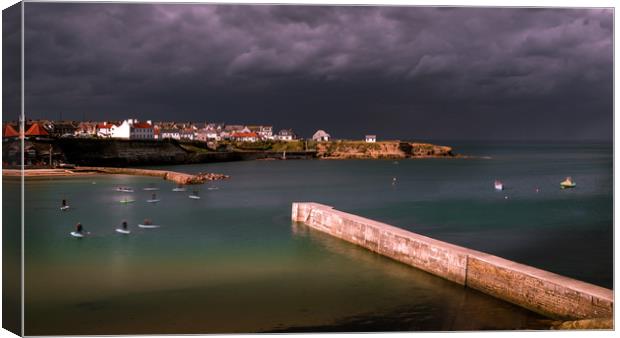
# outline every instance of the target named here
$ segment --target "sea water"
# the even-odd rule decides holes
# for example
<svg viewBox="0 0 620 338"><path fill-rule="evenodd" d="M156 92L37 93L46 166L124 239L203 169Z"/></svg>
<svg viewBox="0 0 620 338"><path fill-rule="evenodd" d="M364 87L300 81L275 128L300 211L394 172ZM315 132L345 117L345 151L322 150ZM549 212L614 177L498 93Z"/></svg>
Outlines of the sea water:
<svg viewBox="0 0 620 338"><path fill-rule="evenodd" d="M454 150L477 157L468 159L255 161L157 167L184 172L220 172L232 178L191 187L185 192L173 192L174 183L155 178L118 175L63 178L27 179L25 189L25 326L27 335L65 334L214 333L239 332L527 329L545 328L547 324L541 316L407 266L290 221L292 201L313 201L426 235L606 287L612 288L613 216L612 145L590 144L459 144ZM88 235L80 240L68 235L80 221ZM559 184L568 175L578 184L574 189L561 190ZM124 219L129 223L130 236L114 232ZM161 228L143 229L136 226L147 217ZM20 186L5 182L4 199ZM493 182L499 178L505 185L504 191L494 191ZM63 197L72 206L68 212L58 210ZM115 192L116 186L131 186L135 193ZM194 188L199 190L200 199L188 198ZM161 189L154 192L142 190L152 184ZM146 203L156 193L160 203ZM135 199L135 203L118 203L123 198Z"/></svg>

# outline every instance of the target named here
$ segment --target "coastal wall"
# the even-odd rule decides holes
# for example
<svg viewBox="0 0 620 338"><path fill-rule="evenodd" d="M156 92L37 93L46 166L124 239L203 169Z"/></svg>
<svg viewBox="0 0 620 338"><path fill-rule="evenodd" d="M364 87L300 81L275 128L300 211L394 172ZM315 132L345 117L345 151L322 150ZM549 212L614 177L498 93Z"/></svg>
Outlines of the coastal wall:
<svg viewBox="0 0 620 338"><path fill-rule="evenodd" d="M379 222L336 210L329 206L315 203L292 203L292 220L303 223L310 227L355 244L427 272L553 318L566 320L600 318L611 318L613 314L613 291L608 289L552 273L495 256L437 240Z"/></svg>

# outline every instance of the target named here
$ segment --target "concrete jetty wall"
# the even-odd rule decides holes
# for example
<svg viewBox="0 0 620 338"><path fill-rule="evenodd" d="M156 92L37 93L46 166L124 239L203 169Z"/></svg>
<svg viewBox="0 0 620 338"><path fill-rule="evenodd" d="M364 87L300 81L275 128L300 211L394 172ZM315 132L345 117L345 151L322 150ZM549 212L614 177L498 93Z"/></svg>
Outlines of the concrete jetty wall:
<svg viewBox="0 0 620 338"><path fill-rule="evenodd" d="M329 206L315 203L292 203L292 220L329 234L430 273L553 318L564 319L609 318L613 316L613 291L611 290L487 254L430 238L383 223L336 210Z"/></svg>

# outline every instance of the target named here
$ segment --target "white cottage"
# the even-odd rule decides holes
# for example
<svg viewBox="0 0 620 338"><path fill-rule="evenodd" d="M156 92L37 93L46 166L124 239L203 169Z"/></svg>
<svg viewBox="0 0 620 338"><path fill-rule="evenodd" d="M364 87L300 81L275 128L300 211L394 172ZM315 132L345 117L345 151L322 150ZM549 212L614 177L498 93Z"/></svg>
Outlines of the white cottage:
<svg viewBox="0 0 620 338"><path fill-rule="evenodd" d="M312 137L312 140L315 141L321 142L325 141L329 141L331 137L330 134L327 133L323 130L317 130Z"/></svg>

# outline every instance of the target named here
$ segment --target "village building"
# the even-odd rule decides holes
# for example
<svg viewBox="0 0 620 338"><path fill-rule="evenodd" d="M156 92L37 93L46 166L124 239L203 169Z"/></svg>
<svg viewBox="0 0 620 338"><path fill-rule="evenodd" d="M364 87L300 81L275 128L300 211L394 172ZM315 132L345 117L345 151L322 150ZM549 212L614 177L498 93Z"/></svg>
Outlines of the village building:
<svg viewBox="0 0 620 338"><path fill-rule="evenodd" d="M75 131L75 135L78 136L95 136L97 132L97 124L92 122L80 122L77 127Z"/></svg>
<svg viewBox="0 0 620 338"><path fill-rule="evenodd" d="M96 136L106 138L108 138L112 136L112 127L115 126L114 123L102 122L104 123L98 123L96 126Z"/></svg>
<svg viewBox="0 0 620 338"><path fill-rule="evenodd" d="M365 138L365 142L370 143L374 143L378 140L377 139L376 135L366 135Z"/></svg>
<svg viewBox="0 0 620 338"><path fill-rule="evenodd" d="M254 132L236 132L231 135L231 139L238 141L247 142L257 142L260 138L258 134Z"/></svg>
<svg viewBox="0 0 620 338"><path fill-rule="evenodd" d="M194 130L190 128L185 128L187 129L180 130L179 135L180 139L183 140L194 140L195 138L195 132Z"/></svg>
<svg viewBox="0 0 620 338"><path fill-rule="evenodd" d="M240 132L253 132L257 134L262 139L266 139L270 140L274 139L273 132L273 126L264 126L261 125L257 126L247 126L248 131L243 130Z"/></svg>
<svg viewBox="0 0 620 338"><path fill-rule="evenodd" d="M57 137L61 137L74 136L76 132L77 128L77 127L73 122L67 121L56 121L58 122L53 122L49 131L50 135Z"/></svg>
<svg viewBox="0 0 620 338"><path fill-rule="evenodd" d="M159 132L159 139L171 139L180 140L180 130L178 129L169 128L167 129L160 129Z"/></svg>
<svg viewBox="0 0 620 338"><path fill-rule="evenodd" d="M133 120L124 120L123 122L118 125L114 124L111 128L110 130L111 134L110 137L115 138L128 139L130 138L131 130L131 125L130 121L133 122Z"/></svg>
<svg viewBox="0 0 620 338"><path fill-rule="evenodd" d="M146 122L139 122L135 121L130 127L130 139L154 139L154 129L150 120Z"/></svg>
<svg viewBox="0 0 620 338"><path fill-rule="evenodd" d="M331 137L330 134L329 134L323 130L317 130L312 137L312 140L320 142L329 141Z"/></svg>
<svg viewBox="0 0 620 338"><path fill-rule="evenodd" d="M292 141L296 139L296 136L292 129L283 129L279 131L277 135L275 135L275 139L281 141Z"/></svg>
<svg viewBox="0 0 620 338"><path fill-rule="evenodd" d="M202 129L197 132L196 133L196 138L197 140L205 142L210 141L219 141L220 137L217 131L212 129L206 128Z"/></svg>

